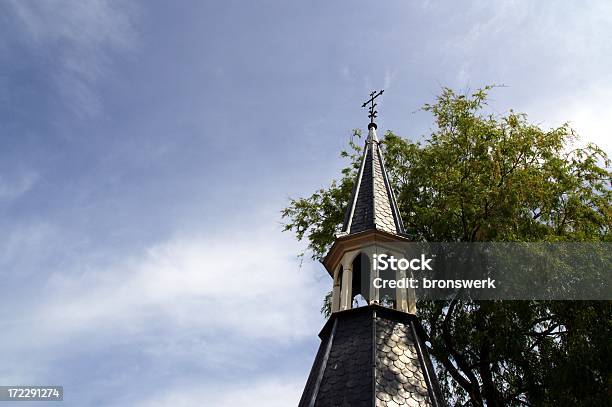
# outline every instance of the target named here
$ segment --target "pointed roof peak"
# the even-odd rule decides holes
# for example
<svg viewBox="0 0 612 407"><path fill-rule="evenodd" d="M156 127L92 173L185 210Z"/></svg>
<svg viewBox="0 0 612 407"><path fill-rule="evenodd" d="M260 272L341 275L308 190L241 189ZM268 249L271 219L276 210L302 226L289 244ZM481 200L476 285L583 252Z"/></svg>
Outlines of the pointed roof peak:
<svg viewBox="0 0 612 407"><path fill-rule="evenodd" d="M404 227L394 194L385 167L382 153L376 131L376 123L370 123L368 127L369 133L365 145L359 171L355 181L349 205L346 211L342 230L339 236L344 236L374 229L401 236L405 235Z"/></svg>

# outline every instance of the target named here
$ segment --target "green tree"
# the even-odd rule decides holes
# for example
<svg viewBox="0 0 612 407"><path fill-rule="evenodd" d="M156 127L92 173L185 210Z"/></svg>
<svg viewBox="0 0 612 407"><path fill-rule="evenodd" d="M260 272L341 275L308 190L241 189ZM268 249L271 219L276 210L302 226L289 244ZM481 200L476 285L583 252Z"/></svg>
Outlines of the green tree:
<svg viewBox="0 0 612 407"><path fill-rule="evenodd" d="M445 87L434 104L424 104L423 110L432 113L436 128L424 143L415 143L388 131L382 142L386 164L407 231L415 241L442 242L508 241L578 241L609 242L611 219L610 161L601 149L592 144L579 148L573 147L576 137L569 124L547 130L528 122L526 115L513 112L503 115L485 113L490 86L469 95L459 94ZM418 301L418 312L427 332L429 350L435 360L442 388L450 404L480 406L610 405L612 381L611 367L612 307L611 302L531 301L471 301L454 299L447 301ZM338 181L306 198L292 199L282 213L286 230L294 232L299 240L306 240L313 259L319 259L326 253L342 221L357 168L360 147L351 141L349 150L341 153L349 162Z"/></svg>

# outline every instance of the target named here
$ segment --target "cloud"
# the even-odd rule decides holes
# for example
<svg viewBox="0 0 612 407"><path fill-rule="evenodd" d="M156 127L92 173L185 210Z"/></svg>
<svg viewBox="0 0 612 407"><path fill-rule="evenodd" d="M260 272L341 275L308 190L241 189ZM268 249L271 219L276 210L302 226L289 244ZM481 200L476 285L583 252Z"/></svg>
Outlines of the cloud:
<svg viewBox="0 0 612 407"><path fill-rule="evenodd" d="M308 265L300 270L294 242L273 229L249 229L249 233L230 232L222 236L178 236L150 247L139 255L115 261L107 268L76 261L72 264L47 265L48 274L40 274L41 287L34 290L38 295L24 295L18 300L9 298L9 312L3 313L0 345L7 355L0 370L0 382L35 381L61 377L66 386L86 386L91 393L100 394L112 387L118 394L126 390L124 382L108 382L103 377L105 363L112 364L110 374L120 375L153 363L156 368L141 373L143 380L155 382L166 376L169 381L206 377L208 397L215 401L212 405L236 405L245 395L235 394L229 389L214 386L216 376L233 375L238 371L252 374L253 382L243 385L271 407L279 392L295 395L297 387L275 382L262 382L260 388L253 384L267 374L274 376L269 362L306 340L313 340L323 321L317 311L329 283L319 265ZM98 374L82 377L61 368L74 358L86 360L94 357ZM159 395L178 399L165 405L197 405L198 394L181 396L178 389L174 395ZM125 351L126 360L137 359L125 364L118 353L105 362L105 354ZM180 372L180 366L191 366L191 373ZM145 398L143 393L136 396L138 400ZM260 366L268 366L265 375ZM300 389L305 378L299 377ZM168 371L178 371L168 378Z"/></svg>
<svg viewBox="0 0 612 407"><path fill-rule="evenodd" d="M112 68L111 60L115 53L133 50L138 42L135 21L136 14L134 6L128 2L111 2L103 0L61 1L44 0L29 2L14 0L7 4L18 22L19 38L42 59L64 103L80 116L90 116L99 113L101 107L96 87Z"/></svg>
<svg viewBox="0 0 612 407"><path fill-rule="evenodd" d="M550 127L569 121L585 141L595 142L611 154L612 150L610 134L612 127L608 102L612 87L612 75L604 68L612 64L608 35L604 35L612 25L612 4L608 2L592 2L589 7L568 3L566 7L558 7L551 3L510 0L498 2L474 2L453 16L455 24L450 27L468 27L461 30L453 29L453 35L445 36L443 48L448 72L456 72L449 85L457 88L481 86L485 84L504 84L511 88L507 91L495 93L494 98L503 98L509 92L512 106L528 113L531 120Z"/></svg>
<svg viewBox="0 0 612 407"><path fill-rule="evenodd" d="M612 96L612 88L602 83L595 81L591 86L571 94L565 94L550 101L542 101L529 107L530 118L542 123L543 127L555 127L567 121L579 136L578 145L583 145L589 142L594 143L604 150L608 155L612 157L612 108L608 102Z"/></svg>
<svg viewBox="0 0 612 407"><path fill-rule="evenodd" d="M0 275L4 280L12 273L18 273L22 275L30 272L28 264L39 261L45 254L51 242L57 239L57 234L53 227L46 223L31 222L27 224L21 224L12 230L5 230L9 227L5 227L3 237L0 241Z"/></svg>
<svg viewBox="0 0 612 407"><path fill-rule="evenodd" d="M226 385L213 389L196 385L179 387L157 393L148 400L139 403L136 407L159 407L163 406L186 407L198 407L202 405L220 407L247 406L252 407L283 407L297 404L305 383L303 378L282 380L266 378L258 380L245 382L240 381L227 383Z"/></svg>
<svg viewBox="0 0 612 407"><path fill-rule="evenodd" d="M392 83L397 75L397 70L386 69L384 75L384 82L383 89L388 89L390 88Z"/></svg>
<svg viewBox="0 0 612 407"><path fill-rule="evenodd" d="M69 315L59 326L53 325L60 335L72 335L104 327L110 329L119 322L135 326L140 322L146 322L147 316L155 309L156 319L163 319L172 324L190 329L215 330L230 330L243 337L260 338L291 338L313 333L304 326L304 304L314 294L310 275L300 271L289 244L280 245L264 236L249 236L177 238L150 248L141 258L130 259L107 270L98 270L81 273L55 273L50 280L48 289L55 293L41 311L41 315ZM202 314L193 314L194 309L201 310Z"/></svg>
<svg viewBox="0 0 612 407"><path fill-rule="evenodd" d="M345 65L341 67L340 71L340 75L342 79L348 82L353 82L356 80L356 76L357 76L353 69L348 65Z"/></svg>
<svg viewBox="0 0 612 407"><path fill-rule="evenodd" d="M30 190L34 186L38 179L38 175L34 173L24 173L10 178L5 175L0 174L0 202L5 201L10 201L19 198Z"/></svg>

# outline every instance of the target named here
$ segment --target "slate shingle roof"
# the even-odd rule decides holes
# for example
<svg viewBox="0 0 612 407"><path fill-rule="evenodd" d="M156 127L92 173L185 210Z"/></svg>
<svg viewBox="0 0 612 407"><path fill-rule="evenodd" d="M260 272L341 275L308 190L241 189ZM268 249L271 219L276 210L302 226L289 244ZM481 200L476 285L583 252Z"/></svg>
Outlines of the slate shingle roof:
<svg viewBox="0 0 612 407"><path fill-rule="evenodd" d="M319 335L322 341L305 389L298 407L356 407L435 406L442 406L439 388L431 362L420 336L421 328L415 316L375 305L334 313L330 318Z"/></svg>
<svg viewBox="0 0 612 407"><path fill-rule="evenodd" d="M404 235L404 228L394 195L384 166L384 162L374 127L370 128L370 132L364 148L361 166L353 188L351 199L347 208L343 225L341 235L353 234L371 229L375 229L399 235Z"/></svg>

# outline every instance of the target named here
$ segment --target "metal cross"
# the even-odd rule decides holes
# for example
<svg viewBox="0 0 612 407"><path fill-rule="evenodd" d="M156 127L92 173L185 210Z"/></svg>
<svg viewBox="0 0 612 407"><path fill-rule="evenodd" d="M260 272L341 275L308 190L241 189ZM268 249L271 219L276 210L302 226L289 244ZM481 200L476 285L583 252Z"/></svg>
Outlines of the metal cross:
<svg viewBox="0 0 612 407"><path fill-rule="evenodd" d="M370 93L370 99L363 103L362 107L365 108L368 104L369 103L370 104L369 109L369 113L368 117L370 118L370 123L374 123L374 118L376 118L378 112L374 109L377 105L374 101L377 97L383 94L384 90L379 90L381 91L374 91Z"/></svg>

